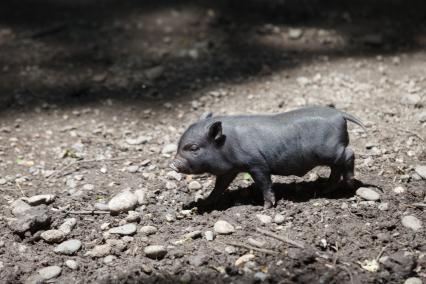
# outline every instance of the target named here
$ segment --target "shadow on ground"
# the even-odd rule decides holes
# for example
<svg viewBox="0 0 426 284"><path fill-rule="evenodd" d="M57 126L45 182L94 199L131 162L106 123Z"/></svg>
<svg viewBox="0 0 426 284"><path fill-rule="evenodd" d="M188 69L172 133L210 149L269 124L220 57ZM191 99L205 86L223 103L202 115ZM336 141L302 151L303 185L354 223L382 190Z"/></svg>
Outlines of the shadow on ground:
<svg viewBox="0 0 426 284"><path fill-rule="evenodd" d="M366 56L414 51L424 46L425 17L426 5L424 1L381 0L371 1L272 0L228 1L121 1L113 0L71 1L67 0L19 1L5 0L0 3L0 96L3 110L34 106L34 102L50 102L62 107L85 104L107 98L133 102L158 101L163 102L197 95L201 91L216 87L223 83L235 83L271 75L275 72L294 68L325 56L331 60L353 56ZM294 40L288 40L288 28L302 28L309 36Z"/></svg>

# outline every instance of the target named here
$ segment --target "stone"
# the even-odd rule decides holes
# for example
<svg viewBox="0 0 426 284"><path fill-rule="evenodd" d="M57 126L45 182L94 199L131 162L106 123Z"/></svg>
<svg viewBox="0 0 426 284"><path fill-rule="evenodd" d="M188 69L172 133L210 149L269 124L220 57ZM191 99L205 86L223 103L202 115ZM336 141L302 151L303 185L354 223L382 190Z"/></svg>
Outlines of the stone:
<svg viewBox="0 0 426 284"><path fill-rule="evenodd" d="M272 222L272 217L267 215L261 214L257 214L256 216L261 223L264 224L268 224Z"/></svg>
<svg viewBox="0 0 426 284"><path fill-rule="evenodd" d="M231 234L236 231L235 230L233 226L229 223L228 222L223 220L218 220L214 225L214 230L217 234L228 235L226 234Z"/></svg>
<svg viewBox="0 0 426 284"><path fill-rule="evenodd" d="M95 209L102 211L108 211L110 210L108 204L100 202L98 202L94 204Z"/></svg>
<svg viewBox="0 0 426 284"><path fill-rule="evenodd" d="M393 192L396 194L401 194L406 192L406 189L405 188L401 186L396 186L398 187L393 188Z"/></svg>
<svg viewBox="0 0 426 284"><path fill-rule="evenodd" d="M213 231L206 231L204 234L207 241L213 241L214 239L214 235Z"/></svg>
<svg viewBox="0 0 426 284"><path fill-rule="evenodd" d="M407 94L403 96L400 101L402 104L416 106L421 106L421 101L422 99L420 95L416 94Z"/></svg>
<svg viewBox="0 0 426 284"><path fill-rule="evenodd" d="M54 252L60 254L71 255L78 251L81 247L82 245L81 241L75 239L71 239L66 241L65 241L55 247Z"/></svg>
<svg viewBox="0 0 426 284"><path fill-rule="evenodd" d="M239 266L249 261L254 259L255 257L255 255L251 254L246 254L242 256L237 259L235 263L235 266Z"/></svg>
<svg viewBox="0 0 426 284"><path fill-rule="evenodd" d="M16 199L11 205L12 209L11 210L12 214L15 216L23 215L25 211L31 209L31 206L22 200L20 199Z"/></svg>
<svg viewBox="0 0 426 284"><path fill-rule="evenodd" d="M78 268L78 263L74 260L66 260L65 263L66 266L72 270L77 270Z"/></svg>
<svg viewBox="0 0 426 284"><path fill-rule="evenodd" d="M257 272L254 274L254 278L259 281L262 282L268 279L269 277L269 275L263 272Z"/></svg>
<svg viewBox="0 0 426 284"><path fill-rule="evenodd" d="M417 277L411 277L407 279L404 282L404 284L421 284L423 283L421 279Z"/></svg>
<svg viewBox="0 0 426 284"><path fill-rule="evenodd" d="M202 185L197 181L191 181L188 185L188 189L192 191L201 189L202 187Z"/></svg>
<svg viewBox="0 0 426 284"><path fill-rule="evenodd" d="M182 174L178 173L175 171L170 171L165 175L170 179L174 179L178 181L181 181L182 179Z"/></svg>
<svg viewBox="0 0 426 284"><path fill-rule="evenodd" d="M136 211L129 211L128 214L128 216L126 216L125 220L130 223L137 222L139 222L141 218L140 213Z"/></svg>
<svg viewBox="0 0 426 284"><path fill-rule="evenodd" d="M46 228L50 226L51 218L48 210L47 209L46 205L41 205L37 206L33 206L27 210L17 215L17 219L11 220L8 224L10 228L14 233L18 234L22 234L28 231L35 232L42 229Z"/></svg>
<svg viewBox="0 0 426 284"><path fill-rule="evenodd" d="M130 223L118 227L110 228L108 232L112 234L127 235L132 235L136 232L137 228L136 224L132 223Z"/></svg>
<svg viewBox="0 0 426 284"><path fill-rule="evenodd" d="M137 197L137 201L138 205L143 205L145 203L146 191L145 189L139 189L135 191L134 194Z"/></svg>
<svg viewBox="0 0 426 284"><path fill-rule="evenodd" d="M361 187L356 190L356 194L360 197L366 200L371 201L376 201L380 199L380 194L373 190L369 188L363 187Z"/></svg>
<svg viewBox="0 0 426 284"><path fill-rule="evenodd" d="M389 205L386 201L385 203L381 203L378 205L378 209L382 211L387 211L389 209Z"/></svg>
<svg viewBox="0 0 426 284"><path fill-rule="evenodd" d="M84 255L97 258L107 256L105 255L109 255L112 249L110 245L109 244L106 244L102 245L98 245L96 246L92 249L85 253L87 254Z"/></svg>
<svg viewBox="0 0 426 284"><path fill-rule="evenodd" d="M45 194L41 195L36 195L26 199L26 202L31 205L34 206L42 204L49 204L53 202L55 198L55 195L51 194Z"/></svg>
<svg viewBox="0 0 426 284"><path fill-rule="evenodd" d="M147 226L143 226L140 230L141 233L147 236L154 234L159 230L155 227L150 225L145 225Z"/></svg>
<svg viewBox="0 0 426 284"><path fill-rule="evenodd" d="M145 76L150 80L154 80L158 79L163 75L164 71L164 66L163 68L160 64L159 66L155 66L147 69L144 71Z"/></svg>
<svg viewBox="0 0 426 284"><path fill-rule="evenodd" d="M109 210L114 213L125 212L126 212L135 208L138 203L138 197L134 194L129 191L125 191L118 194L111 199L108 204Z"/></svg>
<svg viewBox="0 0 426 284"><path fill-rule="evenodd" d="M162 154L171 154L176 152L177 150L177 145L175 144L168 144L164 146L162 150Z"/></svg>
<svg viewBox="0 0 426 284"><path fill-rule="evenodd" d="M133 166L128 166L127 169L128 172L131 173L135 173L139 170L139 166L135 165L131 165Z"/></svg>
<svg viewBox="0 0 426 284"><path fill-rule="evenodd" d="M136 138L128 138L124 141L128 144L131 145L139 145L144 144L150 141L153 138L146 136L140 136Z"/></svg>
<svg viewBox="0 0 426 284"><path fill-rule="evenodd" d="M168 190L172 190L177 188L177 187L176 183L175 183L171 181L167 181L165 185L166 189Z"/></svg>
<svg viewBox="0 0 426 284"><path fill-rule="evenodd" d="M151 245L144 248L144 252L147 257L154 259L160 259L164 258L167 253L165 246L159 245Z"/></svg>
<svg viewBox="0 0 426 284"><path fill-rule="evenodd" d="M62 269L58 266L47 266L49 267L45 267L39 270L38 273L44 280L47 280L58 277L61 273Z"/></svg>
<svg viewBox="0 0 426 284"><path fill-rule="evenodd" d="M288 37L293 40L295 40L301 38L303 34L303 30L298 28L290 28L288 32Z"/></svg>
<svg viewBox="0 0 426 284"><path fill-rule="evenodd" d="M66 236L66 232L65 234L62 230L52 229L53 230L48 230L43 232L40 236L42 239L48 243L58 243L64 240Z"/></svg>
<svg viewBox="0 0 426 284"><path fill-rule="evenodd" d="M199 230L195 230L197 231L193 231L189 233L185 234L184 239L196 239L202 236L202 232Z"/></svg>
<svg viewBox="0 0 426 284"><path fill-rule="evenodd" d="M112 255L106 255L108 256L104 257L103 261L105 264L109 264L113 262L116 258L116 256Z"/></svg>
<svg viewBox="0 0 426 284"><path fill-rule="evenodd" d="M254 239L250 237L249 237L247 241L250 245L261 248L262 246L263 248L266 244L266 242L261 240Z"/></svg>
<svg viewBox="0 0 426 284"><path fill-rule="evenodd" d="M231 254L235 254L237 251L237 249L233 246L226 246L224 250L225 250L226 253Z"/></svg>
<svg viewBox="0 0 426 284"><path fill-rule="evenodd" d="M197 254L197 255L189 257L189 264L196 267L199 267L207 263L208 261L208 257L206 255L202 254Z"/></svg>
<svg viewBox="0 0 426 284"><path fill-rule="evenodd" d="M417 167L416 165L415 171L422 179L426 179L426 165L418 165Z"/></svg>
<svg viewBox="0 0 426 284"><path fill-rule="evenodd" d="M76 224L77 223L77 219L75 218L68 218L64 220L64 222L58 229L63 232L67 235L70 233Z"/></svg>
<svg viewBox="0 0 426 284"><path fill-rule="evenodd" d="M410 229L414 231L419 231L422 227L422 223L417 217L410 215L406 216L404 216L401 221L403 226Z"/></svg>
<svg viewBox="0 0 426 284"><path fill-rule="evenodd" d="M84 184L82 188L83 190L90 191L94 190L95 186L92 184Z"/></svg>
<svg viewBox="0 0 426 284"><path fill-rule="evenodd" d="M285 217L284 216L280 214L276 214L274 217L274 223L279 224L280 224L284 223L285 219Z"/></svg>

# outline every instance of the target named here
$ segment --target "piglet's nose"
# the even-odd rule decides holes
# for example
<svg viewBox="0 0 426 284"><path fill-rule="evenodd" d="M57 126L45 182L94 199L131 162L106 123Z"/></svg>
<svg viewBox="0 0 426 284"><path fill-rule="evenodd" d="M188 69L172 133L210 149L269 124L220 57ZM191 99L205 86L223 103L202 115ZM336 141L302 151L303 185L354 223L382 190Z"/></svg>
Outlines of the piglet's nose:
<svg viewBox="0 0 426 284"><path fill-rule="evenodd" d="M172 161L169 165L170 168L177 172L179 171L176 165L175 166L175 161L176 160Z"/></svg>

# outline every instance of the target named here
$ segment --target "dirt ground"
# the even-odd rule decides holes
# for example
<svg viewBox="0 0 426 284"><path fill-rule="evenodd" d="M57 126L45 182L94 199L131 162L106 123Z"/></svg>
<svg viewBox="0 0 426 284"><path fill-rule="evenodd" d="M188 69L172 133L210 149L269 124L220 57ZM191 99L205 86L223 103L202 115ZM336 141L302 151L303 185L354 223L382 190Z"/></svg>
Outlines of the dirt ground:
<svg viewBox="0 0 426 284"><path fill-rule="evenodd" d="M425 225L426 181L414 169L426 163L426 5L421 1L149 1L7 1L0 2L0 259L0 283L37 283L40 268L56 265L62 269L60 275L44 281L59 283L401 283L411 276L426 281L426 238ZM365 201L352 190L343 189L328 195L321 192L329 170L322 168L315 169L305 177L274 177L278 205L264 211L260 195L246 175L239 176L221 203L211 210L183 210L183 204L209 194L215 178L208 175L178 177L167 167L173 154L165 150L169 144L175 144L186 127L206 111L222 114L283 112L305 105L332 105L362 119L368 130L367 135L358 126L349 125L351 144L356 154L356 176L359 186L368 187L380 194L380 201ZM107 233L108 228L124 224L127 214L83 214L98 209L94 204L109 200L118 193L128 188L146 190L144 204L135 209L141 216L135 235L121 238ZM46 209L51 220L47 226L19 235L12 231L12 204L16 199L52 193L57 197ZM83 247L71 256L54 253L55 244L46 243L41 237L43 230L58 228L69 217L77 218L76 225L66 238L80 240ZM111 251L109 259L87 255L95 246L105 244L108 239L121 239L123 247ZM226 220L236 228L234 233L207 240L204 235L219 220ZM146 245L165 245L168 254L156 261L144 255ZM283 242L259 232L258 227L303 244L303 248ZM414 216L423 223L418 230L407 228L401 221L404 216ZM144 225L153 225L159 230L148 237L138 230ZM255 257L237 266L236 260L249 253ZM273 218L266 225L259 220L259 213ZM184 235L201 230L201 237L191 239ZM79 266L73 270L64 263L74 259ZM246 248L255 246L250 238L263 245L261 250ZM284 217L281 221L273 220L278 213Z"/></svg>

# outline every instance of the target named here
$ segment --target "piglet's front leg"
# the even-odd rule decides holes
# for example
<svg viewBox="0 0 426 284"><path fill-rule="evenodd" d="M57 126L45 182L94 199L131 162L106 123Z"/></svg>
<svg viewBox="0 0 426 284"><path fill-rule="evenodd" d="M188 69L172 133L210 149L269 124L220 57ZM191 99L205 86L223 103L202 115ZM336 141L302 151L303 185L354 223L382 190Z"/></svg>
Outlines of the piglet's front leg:
<svg viewBox="0 0 426 284"><path fill-rule="evenodd" d="M268 209L275 205L276 202L274 193L272 187L271 175L270 174L267 170L258 169L254 169L250 171L250 173L254 181L257 188L262 190L264 201L264 209Z"/></svg>
<svg viewBox="0 0 426 284"><path fill-rule="evenodd" d="M230 185L237 175L238 174L232 173L226 173L228 174L219 175L216 177L215 186L213 190L210 194L205 200L206 205L207 204L212 204L216 202L217 202L220 197Z"/></svg>

